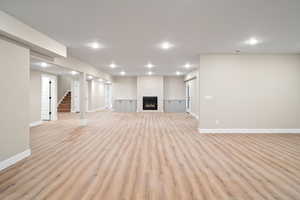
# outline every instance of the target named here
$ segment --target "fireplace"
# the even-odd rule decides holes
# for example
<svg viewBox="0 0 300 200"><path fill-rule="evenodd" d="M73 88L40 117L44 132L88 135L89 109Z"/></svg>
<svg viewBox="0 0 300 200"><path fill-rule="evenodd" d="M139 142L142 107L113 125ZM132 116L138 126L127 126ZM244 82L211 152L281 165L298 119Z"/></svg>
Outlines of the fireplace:
<svg viewBox="0 0 300 200"><path fill-rule="evenodd" d="M158 105L157 96L144 96L143 99L143 110L158 110Z"/></svg>

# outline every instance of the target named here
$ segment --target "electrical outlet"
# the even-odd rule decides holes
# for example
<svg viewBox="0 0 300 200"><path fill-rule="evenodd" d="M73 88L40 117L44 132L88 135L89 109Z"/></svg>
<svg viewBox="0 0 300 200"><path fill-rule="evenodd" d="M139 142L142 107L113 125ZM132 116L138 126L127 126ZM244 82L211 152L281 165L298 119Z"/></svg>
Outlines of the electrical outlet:
<svg viewBox="0 0 300 200"><path fill-rule="evenodd" d="M212 96L205 96L205 99L208 100L212 99L214 97Z"/></svg>

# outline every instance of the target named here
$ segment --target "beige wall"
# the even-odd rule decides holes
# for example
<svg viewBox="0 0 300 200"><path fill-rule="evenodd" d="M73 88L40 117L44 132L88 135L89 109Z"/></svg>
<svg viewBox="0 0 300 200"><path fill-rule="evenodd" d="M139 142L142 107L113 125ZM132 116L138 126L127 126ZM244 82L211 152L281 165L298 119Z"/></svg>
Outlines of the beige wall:
<svg viewBox="0 0 300 200"><path fill-rule="evenodd" d="M0 121L0 161L2 161L24 151L29 149L29 83L29 68L30 64L29 55L29 50L2 40L0 40L0 91L1 95L0 102L0 108L1 112Z"/></svg>
<svg viewBox="0 0 300 200"><path fill-rule="evenodd" d="M51 56L61 56L66 57L67 55L67 47L50 38L44 34L39 32L34 29L2 11L0 11L0 33L5 36L19 42L28 46L36 51L42 52L43 54Z"/></svg>
<svg viewBox="0 0 300 200"><path fill-rule="evenodd" d="M117 76L113 78L112 91L112 97L113 101L116 99L137 99L137 77L121 77Z"/></svg>
<svg viewBox="0 0 300 200"><path fill-rule="evenodd" d="M200 55L200 85L200 128L203 129L300 129L300 55Z"/></svg>
<svg viewBox="0 0 300 200"><path fill-rule="evenodd" d="M29 104L30 112L30 123L37 122L41 121L41 72L39 71L34 70L30 70L30 106Z"/></svg>
<svg viewBox="0 0 300 200"><path fill-rule="evenodd" d="M88 109L89 111L93 111L106 108L105 107L105 96L104 83L98 81L93 80L89 81L88 82Z"/></svg>
<svg viewBox="0 0 300 200"><path fill-rule="evenodd" d="M185 88L184 77L182 76L165 76L164 79L164 99L167 100L176 100L185 99Z"/></svg>

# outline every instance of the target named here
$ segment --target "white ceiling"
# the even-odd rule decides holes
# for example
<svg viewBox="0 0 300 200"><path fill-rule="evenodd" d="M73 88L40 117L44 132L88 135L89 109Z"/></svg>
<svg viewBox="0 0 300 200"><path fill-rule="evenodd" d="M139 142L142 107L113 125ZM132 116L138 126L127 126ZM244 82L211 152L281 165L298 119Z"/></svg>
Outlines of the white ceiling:
<svg viewBox="0 0 300 200"><path fill-rule="evenodd" d="M0 8L29 25L68 46L69 54L113 74L117 74L123 69L130 75L145 74L148 70L144 67L149 61L155 65L153 72L157 74L174 74L176 70L187 72L182 66L188 61L197 68L200 53L231 53L237 50L247 53L300 53L300 0L294 0L123 0L119 1L113 0L53 0L49 1L33 0L22 1L18 0L0 0ZM156 46L166 39L176 46L165 52ZM255 37L263 42L255 47L245 45L243 42L251 37ZM94 50L87 47L86 43L97 41L106 46L102 49ZM120 67L113 69L107 67L111 62L115 62Z"/></svg>

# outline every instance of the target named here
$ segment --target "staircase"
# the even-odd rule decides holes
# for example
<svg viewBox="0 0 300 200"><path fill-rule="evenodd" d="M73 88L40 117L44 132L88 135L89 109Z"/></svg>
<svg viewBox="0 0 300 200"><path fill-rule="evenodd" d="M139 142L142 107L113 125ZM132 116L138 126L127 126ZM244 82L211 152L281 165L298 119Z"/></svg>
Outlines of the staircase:
<svg viewBox="0 0 300 200"><path fill-rule="evenodd" d="M71 112L71 92L69 91L65 96L61 102L60 103L58 107L58 112Z"/></svg>

